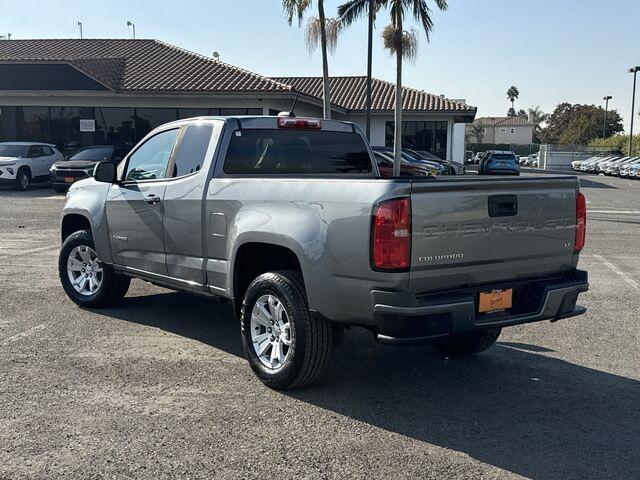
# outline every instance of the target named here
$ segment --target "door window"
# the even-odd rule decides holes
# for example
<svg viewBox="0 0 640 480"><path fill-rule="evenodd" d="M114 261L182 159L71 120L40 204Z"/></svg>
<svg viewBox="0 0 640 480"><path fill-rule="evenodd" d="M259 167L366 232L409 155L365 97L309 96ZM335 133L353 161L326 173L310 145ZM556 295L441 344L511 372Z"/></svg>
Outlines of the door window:
<svg viewBox="0 0 640 480"><path fill-rule="evenodd" d="M30 147L29 156L31 158L35 158L39 157L44 156L43 150L41 146L37 145Z"/></svg>
<svg viewBox="0 0 640 480"><path fill-rule="evenodd" d="M165 178L170 156L178 133L178 129L173 129L159 133L148 140L142 145L129 157L125 177L125 181L133 181L152 180Z"/></svg>
<svg viewBox="0 0 640 480"><path fill-rule="evenodd" d="M44 154L44 155L48 156L53 155L55 154L51 148L52 147L44 146L42 147Z"/></svg>
<svg viewBox="0 0 640 480"><path fill-rule="evenodd" d="M213 129L212 125L192 125L188 126L180 143L175 158L175 162L173 168L172 177L177 177L191 174L199 171L202 167L207 152Z"/></svg>

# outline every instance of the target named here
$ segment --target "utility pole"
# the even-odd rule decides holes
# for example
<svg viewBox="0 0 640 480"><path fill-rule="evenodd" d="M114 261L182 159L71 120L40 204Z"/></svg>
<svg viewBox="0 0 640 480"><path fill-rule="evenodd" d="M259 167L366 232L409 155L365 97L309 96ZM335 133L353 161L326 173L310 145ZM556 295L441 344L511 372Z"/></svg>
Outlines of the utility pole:
<svg viewBox="0 0 640 480"><path fill-rule="evenodd" d="M134 41L136 38L136 28L135 23L131 22L132 21L127 21L127 27L132 27L132 34Z"/></svg>
<svg viewBox="0 0 640 480"><path fill-rule="evenodd" d="M83 39L83 29L82 22L78 21L77 20L77 24L79 28L80 38L81 39Z"/></svg>
<svg viewBox="0 0 640 480"><path fill-rule="evenodd" d="M603 137L601 138L605 139L606 137L606 126L608 107L608 103L612 98L613 97L609 95L602 98L605 100L605 107L603 125Z"/></svg>
<svg viewBox="0 0 640 480"><path fill-rule="evenodd" d="M630 130L629 147L628 156L630 157L632 156L633 140L633 128L635 112L635 102L636 86L636 82L637 72L640 71L640 66L636 66L629 69L629 73L633 73L634 77L633 84L632 103L631 112L631 119Z"/></svg>

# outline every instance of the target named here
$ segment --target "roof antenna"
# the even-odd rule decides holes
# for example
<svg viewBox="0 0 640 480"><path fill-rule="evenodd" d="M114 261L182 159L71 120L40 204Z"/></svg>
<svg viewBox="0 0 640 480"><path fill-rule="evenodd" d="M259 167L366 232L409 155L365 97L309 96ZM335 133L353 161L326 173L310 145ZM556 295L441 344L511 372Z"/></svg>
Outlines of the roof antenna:
<svg viewBox="0 0 640 480"><path fill-rule="evenodd" d="M287 112L285 111L281 112L276 116L281 117L286 117L295 118L296 116L294 111L297 103L299 93L297 90L296 93L291 109Z"/></svg>

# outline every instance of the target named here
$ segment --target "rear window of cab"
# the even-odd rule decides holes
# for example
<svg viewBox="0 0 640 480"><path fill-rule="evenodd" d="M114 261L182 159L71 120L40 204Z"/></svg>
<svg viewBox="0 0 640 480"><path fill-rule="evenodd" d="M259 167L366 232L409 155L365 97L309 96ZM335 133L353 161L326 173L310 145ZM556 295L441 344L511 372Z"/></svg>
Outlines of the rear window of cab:
<svg viewBox="0 0 640 480"><path fill-rule="evenodd" d="M228 174L253 175L270 174L292 175L301 174L372 174L372 165L368 150L361 136L358 133L286 129L246 129L233 132L224 165L224 172Z"/></svg>

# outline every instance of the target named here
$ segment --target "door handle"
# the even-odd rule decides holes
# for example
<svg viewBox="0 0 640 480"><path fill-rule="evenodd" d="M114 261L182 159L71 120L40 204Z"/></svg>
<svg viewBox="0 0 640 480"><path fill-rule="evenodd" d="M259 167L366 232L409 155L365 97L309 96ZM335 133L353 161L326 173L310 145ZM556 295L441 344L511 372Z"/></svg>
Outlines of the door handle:
<svg viewBox="0 0 640 480"><path fill-rule="evenodd" d="M153 194L151 194L145 197L145 202L149 204L156 204L160 202L161 201L160 197L157 196Z"/></svg>

